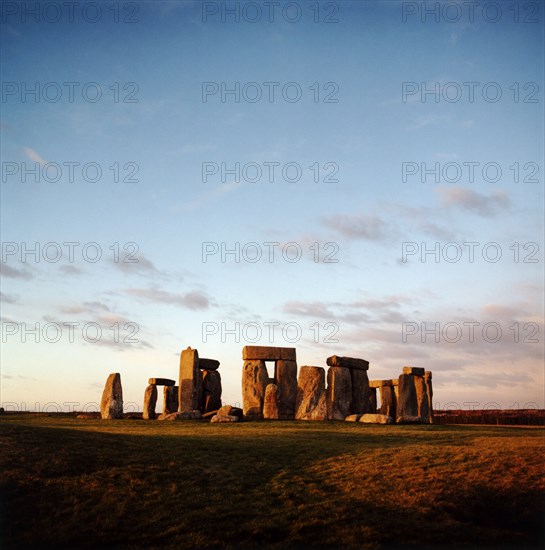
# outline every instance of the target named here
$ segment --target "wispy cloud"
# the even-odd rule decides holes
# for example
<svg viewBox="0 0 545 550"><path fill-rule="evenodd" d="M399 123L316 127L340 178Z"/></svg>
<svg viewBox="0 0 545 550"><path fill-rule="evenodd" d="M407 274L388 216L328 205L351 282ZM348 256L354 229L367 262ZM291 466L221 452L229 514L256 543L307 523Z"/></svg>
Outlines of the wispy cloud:
<svg viewBox="0 0 545 550"><path fill-rule="evenodd" d="M155 266L153 262L141 255L139 255L130 261L116 261L113 259L111 259L111 263L120 271L127 274L140 273L147 273L149 274L154 273L158 274L159 270Z"/></svg>
<svg viewBox="0 0 545 550"><path fill-rule="evenodd" d="M2 276L18 279L25 280L29 280L33 278L33 276L30 272L14 268L4 263L0 264L0 272Z"/></svg>
<svg viewBox="0 0 545 550"><path fill-rule="evenodd" d="M324 219L324 223L329 227L344 237L349 239L377 241L383 240L387 235L387 229L386 224L382 219L377 216L355 215L335 215Z"/></svg>
<svg viewBox="0 0 545 550"><path fill-rule="evenodd" d="M210 305L210 301L207 295L203 292L199 290L194 290L184 294L173 293L159 289L151 288L131 288L124 291L125 294L136 297L143 300L155 303L172 305L192 310L197 310L208 309Z"/></svg>
<svg viewBox="0 0 545 550"><path fill-rule="evenodd" d="M472 212L484 217L493 217L502 211L508 210L511 203L508 195L505 191L499 190L493 191L488 194L484 194L462 187L451 187L444 186L436 188L441 197L443 206L456 208Z"/></svg>
<svg viewBox="0 0 545 550"><path fill-rule="evenodd" d="M18 296L14 295L9 295L2 292L0 292L0 301L7 304L14 304L18 302L19 300Z"/></svg>
<svg viewBox="0 0 545 550"><path fill-rule="evenodd" d="M42 158L34 149L28 147L24 147L23 150L25 154L30 160L43 166L43 165L47 164L47 161Z"/></svg>

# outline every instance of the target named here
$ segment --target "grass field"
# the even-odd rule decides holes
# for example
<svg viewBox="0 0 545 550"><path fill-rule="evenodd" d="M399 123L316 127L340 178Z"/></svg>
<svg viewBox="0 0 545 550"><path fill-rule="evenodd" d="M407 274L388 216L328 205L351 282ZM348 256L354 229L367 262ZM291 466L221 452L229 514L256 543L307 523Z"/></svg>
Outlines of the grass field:
<svg viewBox="0 0 545 550"><path fill-rule="evenodd" d="M5 415L0 418L1 462L1 547L78 547L279 548L319 547L324 548L537 548L544 542L545 494L545 431L541 429L459 426L378 426L336 422L261 422L217 425L192 421L181 422L80 420L67 416Z"/></svg>

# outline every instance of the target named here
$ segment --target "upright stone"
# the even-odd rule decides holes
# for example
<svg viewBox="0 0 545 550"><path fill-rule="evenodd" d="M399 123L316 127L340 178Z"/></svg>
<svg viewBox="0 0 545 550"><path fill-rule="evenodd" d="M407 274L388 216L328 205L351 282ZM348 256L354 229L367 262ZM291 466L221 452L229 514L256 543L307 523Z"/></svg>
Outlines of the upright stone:
<svg viewBox="0 0 545 550"><path fill-rule="evenodd" d="M350 408L350 412L354 414L362 414L370 412L369 397L370 390L369 385L369 381L367 373L365 370L355 369L350 369L352 393L352 398Z"/></svg>
<svg viewBox="0 0 545 550"><path fill-rule="evenodd" d="M178 412L187 412L201 409L201 399L202 395L201 378L201 373L199 369L199 359L197 350L189 347L181 352L180 360Z"/></svg>
<svg viewBox="0 0 545 550"><path fill-rule="evenodd" d="M149 384L145 390L143 410L142 419L156 419L156 413L155 411L157 399L157 386L154 384ZM164 387L169 387L168 385Z"/></svg>
<svg viewBox="0 0 545 550"><path fill-rule="evenodd" d="M109 375L104 388L101 401L101 415L102 419L119 419L123 417L123 401L121 379L119 373L113 373Z"/></svg>
<svg viewBox="0 0 545 550"><path fill-rule="evenodd" d="M179 389L178 386L165 386L163 389L163 414L170 414L174 413L178 411L178 393Z"/></svg>
<svg viewBox="0 0 545 550"><path fill-rule="evenodd" d="M375 414L377 409L377 390L375 387L371 387L369 393L369 408L370 414Z"/></svg>
<svg viewBox="0 0 545 550"><path fill-rule="evenodd" d="M244 360L242 376L242 390L243 408L244 416L250 419L263 419L263 406L265 394L265 389L269 382L269 378L265 362L261 360Z"/></svg>
<svg viewBox="0 0 545 550"><path fill-rule="evenodd" d="M415 384L415 376L408 374L401 374L399 377L399 397L397 405L397 417L418 417L418 405Z"/></svg>
<svg viewBox="0 0 545 550"><path fill-rule="evenodd" d="M394 419L396 418L397 402L394 388L391 384L381 386L379 390L380 391L381 405L380 409L378 412L383 415L388 416Z"/></svg>
<svg viewBox="0 0 545 550"><path fill-rule="evenodd" d="M296 361L286 360L278 360L275 364L275 371L274 380L279 389L278 396L278 410L279 418L285 420L290 420L295 418L295 412L297 396L297 365Z"/></svg>
<svg viewBox="0 0 545 550"><path fill-rule="evenodd" d="M430 423L433 423L433 398L432 375L432 371L425 371L424 379L426 384L428 397L429 401L429 411Z"/></svg>
<svg viewBox="0 0 545 550"><path fill-rule="evenodd" d="M328 369L327 378L328 387L327 388L327 416L329 420L343 420L350 414L350 406L352 399L352 388L350 370L346 368L333 366Z"/></svg>
<svg viewBox="0 0 545 550"><path fill-rule="evenodd" d="M414 382L415 386L418 411L418 415L416 415L421 417L422 423L430 423L429 404L429 399L427 391L427 387L423 376L414 376Z"/></svg>
<svg viewBox="0 0 545 550"><path fill-rule="evenodd" d="M203 414L220 409L222 405L221 400L222 391L221 376L218 370L204 370L202 373L202 385L203 389L202 410Z"/></svg>
<svg viewBox="0 0 545 550"><path fill-rule="evenodd" d="M314 366L304 366L299 370L295 418L298 420L311 420L322 421L327 418L326 387L325 384L325 369Z"/></svg>
<svg viewBox="0 0 545 550"><path fill-rule="evenodd" d="M280 419L280 406L281 401L280 397L281 391L278 385L274 384L269 384L266 386L265 393L263 411L263 418L270 420L276 420Z"/></svg>

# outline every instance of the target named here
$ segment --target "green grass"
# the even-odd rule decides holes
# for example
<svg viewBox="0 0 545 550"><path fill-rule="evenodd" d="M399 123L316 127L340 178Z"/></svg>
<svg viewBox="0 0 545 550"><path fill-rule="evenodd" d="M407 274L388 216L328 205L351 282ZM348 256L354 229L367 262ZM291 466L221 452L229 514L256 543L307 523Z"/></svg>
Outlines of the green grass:
<svg viewBox="0 0 545 550"><path fill-rule="evenodd" d="M280 548L318 547L325 548L381 548L396 547L441 548L537 548L543 541L545 478L545 442L543 429L454 426L376 426L337 422L261 422L217 425L191 421L181 422L80 420L65 416L4 415L0 420L1 466L1 548L33 546L77 547Z"/></svg>

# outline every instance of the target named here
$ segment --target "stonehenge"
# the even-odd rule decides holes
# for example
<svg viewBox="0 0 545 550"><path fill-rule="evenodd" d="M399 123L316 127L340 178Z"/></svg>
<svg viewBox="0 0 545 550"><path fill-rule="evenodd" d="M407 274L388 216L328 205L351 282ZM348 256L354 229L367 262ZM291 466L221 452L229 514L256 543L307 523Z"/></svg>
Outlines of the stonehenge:
<svg viewBox="0 0 545 550"><path fill-rule="evenodd" d="M368 380L369 361L359 358L332 355L326 359L327 370L320 366L302 366L298 371L295 348L252 346L242 348L242 409L222 404L222 384L218 360L199 357L198 350L188 347L180 352L178 385L175 380L164 378L149 378L144 394L142 418L148 420L156 419L157 386L163 386L163 410L159 420L202 419L217 423L237 422L243 420L294 420L315 421L338 420L368 424L428 424L433 422L433 401L432 372L420 367L404 366L397 379ZM111 373L106 381L101 402L101 417L105 419L123 418L123 400L120 373ZM266 362L274 362L273 366L269 372Z"/></svg>
<svg viewBox="0 0 545 550"><path fill-rule="evenodd" d="M302 366L297 377L296 353L294 348L282 348L255 346L244 346L242 354L243 362L242 381L243 411L245 419L252 420L294 419L299 420L345 420L354 422L387 424L398 423L431 423L433 418L431 372L419 367L403 366L401 375L397 379L373 380L368 379L369 362L363 359L333 355L326 359L328 370L318 366ZM274 361L274 376L270 379L265 361Z"/></svg>

